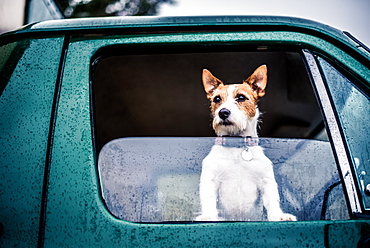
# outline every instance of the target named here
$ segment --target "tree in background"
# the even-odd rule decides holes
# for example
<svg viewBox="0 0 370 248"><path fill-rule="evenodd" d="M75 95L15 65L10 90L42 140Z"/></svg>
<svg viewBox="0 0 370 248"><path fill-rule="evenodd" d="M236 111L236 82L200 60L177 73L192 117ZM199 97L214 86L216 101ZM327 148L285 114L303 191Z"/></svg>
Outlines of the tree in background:
<svg viewBox="0 0 370 248"><path fill-rule="evenodd" d="M161 4L176 4L176 0L56 0L60 7L66 18L87 17L110 16L144 16L155 15L158 13L158 9Z"/></svg>

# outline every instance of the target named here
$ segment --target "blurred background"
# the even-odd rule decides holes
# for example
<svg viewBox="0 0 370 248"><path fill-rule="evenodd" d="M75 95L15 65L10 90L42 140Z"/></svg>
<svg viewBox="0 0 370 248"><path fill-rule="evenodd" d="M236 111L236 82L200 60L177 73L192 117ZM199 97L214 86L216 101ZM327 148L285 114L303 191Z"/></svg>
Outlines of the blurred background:
<svg viewBox="0 0 370 248"><path fill-rule="evenodd" d="M324 23L344 31L348 31L366 45L370 47L370 34L369 30L370 18L370 0L257 0L182 0L0 0L0 33L16 29L26 24L44 20L70 18L75 18L105 16L145 16L143 15L172 16L207 15L275 15L299 17L317 21Z"/></svg>

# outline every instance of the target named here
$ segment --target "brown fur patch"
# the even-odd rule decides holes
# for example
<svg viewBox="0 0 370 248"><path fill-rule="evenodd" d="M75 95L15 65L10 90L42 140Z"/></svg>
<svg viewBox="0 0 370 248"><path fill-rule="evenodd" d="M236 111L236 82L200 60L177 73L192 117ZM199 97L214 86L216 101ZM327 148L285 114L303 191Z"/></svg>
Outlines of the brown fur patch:
<svg viewBox="0 0 370 248"><path fill-rule="evenodd" d="M227 90L228 86L226 86L223 84L219 86L218 87L218 88L213 91L212 94L208 94L207 96L211 103L211 112L213 116L215 112L219 107L221 105L227 100L228 94ZM218 97L220 97L220 102L215 102L215 98Z"/></svg>
<svg viewBox="0 0 370 248"><path fill-rule="evenodd" d="M240 84L242 85L237 85L233 93L233 99L237 99L239 95L243 95L247 98L245 101L239 102L237 100L237 104L240 110L244 112L247 116L252 117L256 116L256 110L258 99L256 92L252 89L250 85L244 84Z"/></svg>

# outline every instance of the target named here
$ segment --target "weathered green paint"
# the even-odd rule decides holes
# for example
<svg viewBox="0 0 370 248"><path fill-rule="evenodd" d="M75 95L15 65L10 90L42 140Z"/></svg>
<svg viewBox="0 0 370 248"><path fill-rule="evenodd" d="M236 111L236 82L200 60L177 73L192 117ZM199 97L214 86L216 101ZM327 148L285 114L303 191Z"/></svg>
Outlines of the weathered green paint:
<svg viewBox="0 0 370 248"><path fill-rule="evenodd" d="M90 60L101 47L113 45L144 44L162 45L173 44L242 44L265 45L276 44L311 49L339 62L369 85L370 79L369 68L341 49L342 46L352 49L354 54L361 54L368 60L370 55L365 55L351 43L342 45L349 40L337 31L312 22L305 22L299 19L283 18L244 17L220 18L213 17L200 19L194 18L164 18L132 19L118 18L58 21L41 23L0 37L3 43L6 38L24 35L36 36L41 34L82 32L101 33L108 29L142 28L185 27L228 25L271 25L300 28L306 32L287 31L227 32L178 33L101 36L87 36L70 40L64 70L51 151L50 176L47 186L45 236L42 244L46 247L169 247L173 246L206 247L355 247L359 239L370 232L369 221L362 220L336 221L262 222L191 224L137 224L116 219L108 212L101 199L95 156L92 139L90 108ZM25 55L19 72L15 71L14 78L8 85L0 99L1 137L0 141L4 150L1 159L1 185L0 222L5 228L0 240L0 246L33 246L37 245L41 200L41 194L52 103L63 38L46 38L32 41ZM339 40L337 46L306 31L311 29L317 32L322 31L325 37ZM11 91L12 86L18 89Z"/></svg>
<svg viewBox="0 0 370 248"><path fill-rule="evenodd" d="M50 120L55 84L57 77L63 38L46 38L43 39L20 40L17 46L13 46L16 50L11 59L3 68L0 78L2 86L6 86L0 97L0 142L1 146L0 163L0 221L4 229L0 239L0 247L11 247L15 246L26 247L33 247L37 245L38 234L45 161Z"/></svg>
<svg viewBox="0 0 370 248"><path fill-rule="evenodd" d="M97 38L87 40L81 39L71 40L68 51L57 118L56 130L53 150L48 199L48 213L46 227L45 246L49 247L60 246L107 246L146 246L150 247L177 246L243 246L266 247L272 246L285 247L315 247L338 242L348 247L355 246L361 235L362 224L354 222L332 222L328 221L283 223L234 223L166 225L162 224L136 224L118 220L109 214L102 202L100 196L98 178L91 136L89 72L91 58L98 49L104 46L116 44L166 44L171 43L192 44L202 42L245 42L254 43L258 41L292 44L299 43L322 50L339 60L346 61L355 70L359 72L366 69L354 67L360 65L355 60L345 55L336 47L313 36L282 32L272 34L260 32L253 33L235 33L189 34L111 37ZM338 239L331 239L331 225L346 227L333 234ZM365 79L369 76L361 73Z"/></svg>
<svg viewBox="0 0 370 248"><path fill-rule="evenodd" d="M258 30L293 31L298 33L311 34L315 36L319 36L324 40L332 42L352 53L369 58L369 53L358 47L358 44L351 40L339 30L324 24L310 20L290 17L272 16L197 16L192 17L122 17L100 18L82 18L76 19L48 21L29 25L22 29L13 32L13 34L20 35L38 35L49 32L56 33L75 33L79 34L84 33L104 33L107 31L122 34L132 32L133 30L142 33L148 33L157 31L170 30L177 32L187 30L187 31L202 30L210 31L219 29L224 30L236 29L245 30Z"/></svg>

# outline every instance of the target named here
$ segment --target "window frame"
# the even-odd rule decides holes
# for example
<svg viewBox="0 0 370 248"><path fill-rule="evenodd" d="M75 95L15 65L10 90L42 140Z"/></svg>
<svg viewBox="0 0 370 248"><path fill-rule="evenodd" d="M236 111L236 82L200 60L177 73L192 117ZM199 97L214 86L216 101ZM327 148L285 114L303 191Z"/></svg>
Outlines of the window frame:
<svg viewBox="0 0 370 248"><path fill-rule="evenodd" d="M218 35L224 36L224 38L229 37L233 34L236 34L236 39L232 41L237 43L252 47L257 50L262 49L264 45L279 48L283 47L301 51L302 58L307 57L308 50L320 54L324 54L324 56L332 57L339 54L335 59L343 63L348 62L351 69L349 69L350 73L356 73L353 71L362 72L365 70L363 65L359 66L359 62L355 60L347 54L331 44L316 37L299 33L303 37L298 37L292 38L291 34L285 36L283 43L280 36L280 43L277 42L278 37L284 33L294 33L292 32L270 32L266 31L248 32L233 32L191 34L185 33L185 39L190 37L190 41L183 42L184 37L180 37L170 33L165 33L161 35L155 35L154 39L158 38L157 42L152 41L147 43L143 40L150 39L150 37L145 37L129 36L128 38L133 39L133 42L123 43L108 44L100 47L92 57L91 62L91 67L90 72L93 74L94 67L102 57L109 55L120 46L139 46L144 45L149 47L158 46L162 46L164 42L169 42L171 48L181 45L184 46L193 46L194 37L201 36L206 36L206 41L201 40L200 43L209 44L216 46L223 46L226 41ZM355 215L363 213L363 209L359 203L358 191L352 189L356 186L354 174L352 172L349 176L343 177L342 171L351 171L351 164L344 162L347 157L343 158L336 158L346 150L341 136L333 135L336 138L331 140L335 157L340 165L338 165L342 179L346 183L345 190L351 218L355 218ZM316 91L315 93L320 101L318 101L321 106L321 110L325 113L324 118L329 118L327 110L323 110L323 106L329 106L323 97L318 96ZM324 89L314 79L313 86L315 90L320 92ZM339 132L339 128L330 126L325 128L332 133ZM257 36L267 34L264 38L262 42L251 34ZM170 36L175 36L173 39L167 40L160 39ZM302 43L299 45L293 44L300 38ZM314 78L312 69L306 71ZM99 151L100 147L97 148L95 143L95 150ZM331 49L332 55L327 51ZM218 39L214 40L217 35ZM330 111L334 111L332 107ZM89 80L92 80L91 75ZM251 40L249 36L253 37ZM93 103L90 105L93 107Z"/></svg>
<svg viewBox="0 0 370 248"><path fill-rule="evenodd" d="M343 68L339 64L333 65L333 62L319 54L309 50L304 49L303 51L306 61L306 65L312 77L313 85L324 115L328 132L337 162L338 168L346 197L349 208L349 213L352 218L369 218L370 210L365 208L360 189L357 176L351 156L352 156L342 129L342 126L335 106L324 74L317 57L320 57L329 63L346 77L348 75L352 82L358 87L366 90L366 85L362 84L355 78L351 78L349 73Z"/></svg>

